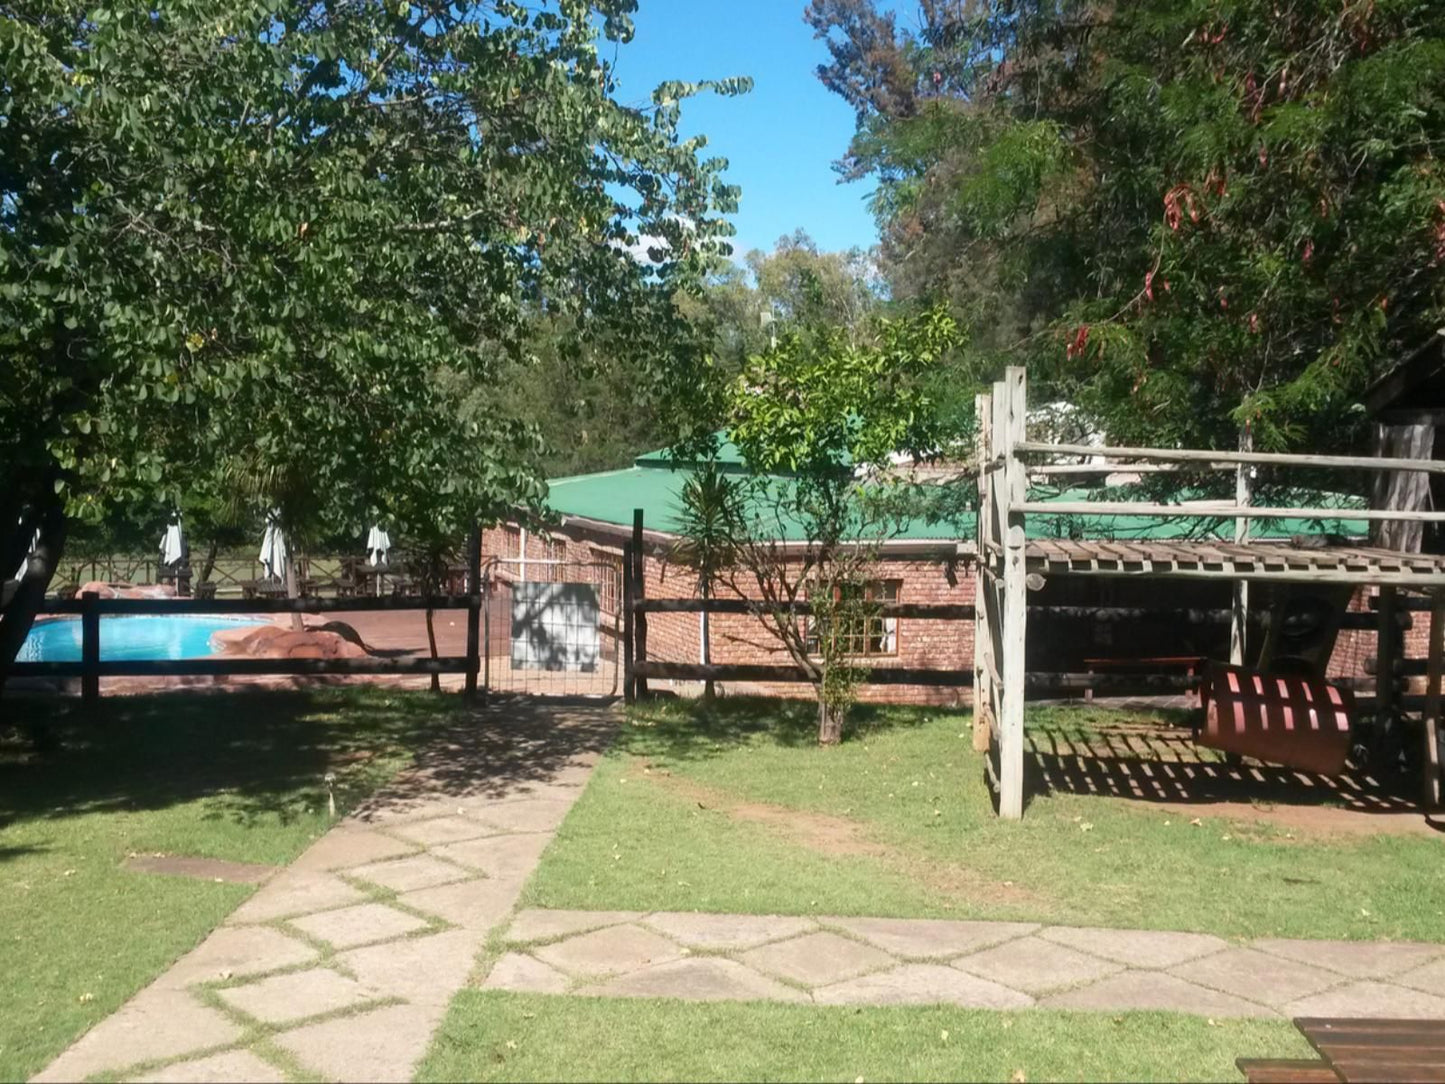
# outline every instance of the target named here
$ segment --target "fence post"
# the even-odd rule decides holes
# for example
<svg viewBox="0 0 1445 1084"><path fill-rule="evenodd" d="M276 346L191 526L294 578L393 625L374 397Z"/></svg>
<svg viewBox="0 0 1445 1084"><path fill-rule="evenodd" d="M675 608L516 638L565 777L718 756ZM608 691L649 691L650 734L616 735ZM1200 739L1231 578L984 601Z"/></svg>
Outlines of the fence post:
<svg viewBox="0 0 1445 1084"><path fill-rule="evenodd" d="M96 605L100 596L96 591L86 591L81 594L82 672L81 682L82 702L91 707L99 700L99 676L98 671L100 654L99 633L99 613Z"/></svg>
<svg viewBox="0 0 1445 1084"><path fill-rule="evenodd" d="M474 521L468 537L468 592L465 697L469 701L475 701L477 694L477 681L480 668L479 649L479 638L482 594L480 584L480 556L481 536L479 524Z"/></svg>
<svg viewBox="0 0 1445 1084"><path fill-rule="evenodd" d="M635 602L645 599L645 553L643 544L644 510L637 507L634 511L632 547L633 577L634 581L633 598ZM647 615L638 611L635 616L635 637L634 660L637 665L647 662ZM634 676L634 697L647 697L648 691L646 677Z"/></svg>
<svg viewBox="0 0 1445 1084"><path fill-rule="evenodd" d="M633 567L632 543L624 544L622 581L623 632L622 636L623 664L623 690L624 702L631 703L636 699L634 664L634 622Z"/></svg>

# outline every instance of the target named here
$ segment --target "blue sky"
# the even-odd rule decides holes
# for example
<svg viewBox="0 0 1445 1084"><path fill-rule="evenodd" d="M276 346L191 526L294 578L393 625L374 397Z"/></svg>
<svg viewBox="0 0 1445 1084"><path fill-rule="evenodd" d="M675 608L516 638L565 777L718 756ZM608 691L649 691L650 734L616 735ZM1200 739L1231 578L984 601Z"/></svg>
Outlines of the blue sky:
<svg viewBox="0 0 1445 1084"><path fill-rule="evenodd" d="M865 201L872 187L866 181L840 185L831 164L843 155L855 127L851 108L819 83L814 70L828 51L802 20L803 0L640 0L634 41L620 48L617 61L618 99L626 103L645 101L655 84L667 79L695 80L745 75L756 81L752 93L731 99L705 95L683 103L683 134L705 133L710 140L706 153L729 159L728 181L742 187L741 207L736 217L735 259L753 248L771 249L779 236L805 228L824 250L872 246L878 235Z"/></svg>

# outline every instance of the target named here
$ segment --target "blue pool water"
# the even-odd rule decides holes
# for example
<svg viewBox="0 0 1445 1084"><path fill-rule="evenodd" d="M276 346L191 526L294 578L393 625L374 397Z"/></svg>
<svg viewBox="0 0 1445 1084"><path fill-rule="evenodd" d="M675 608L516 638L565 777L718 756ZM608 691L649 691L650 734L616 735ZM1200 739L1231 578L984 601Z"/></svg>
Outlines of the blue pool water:
<svg viewBox="0 0 1445 1084"><path fill-rule="evenodd" d="M100 621L100 656L102 660L182 659L203 657L214 654L211 635L221 629L260 625L264 622L249 618L226 618L210 616L148 616L103 616ZM69 662L81 660L81 623L78 617L36 622L17 656L17 662Z"/></svg>

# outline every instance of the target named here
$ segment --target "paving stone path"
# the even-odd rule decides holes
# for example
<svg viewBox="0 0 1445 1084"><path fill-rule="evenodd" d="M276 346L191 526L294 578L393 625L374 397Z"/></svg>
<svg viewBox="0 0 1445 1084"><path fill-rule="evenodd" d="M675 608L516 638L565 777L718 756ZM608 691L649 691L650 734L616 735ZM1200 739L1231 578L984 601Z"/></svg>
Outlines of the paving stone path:
<svg viewBox="0 0 1445 1084"><path fill-rule="evenodd" d="M517 915L504 934L510 945L482 984L491 989L627 997L671 997L697 1000L756 999L850 1005L946 1004L989 1009L1171 1010L1209 1017L1310 1016L1445 1017L1445 944L1260 939L1236 944L1205 934L1044 926L1035 923L867 918L527 910Z"/></svg>
<svg viewBox="0 0 1445 1084"><path fill-rule="evenodd" d="M1445 1018L1445 944L1269 940L1234 943L1203 934L1079 928L1008 922L589 911L514 910L520 889L585 783L614 726L608 709L507 706L434 746L414 769L272 876L206 940L33 1079L66 1082L98 1075L140 1081L409 1080L454 994L468 982L490 931L497 930L505 949L481 981L483 988L565 995L769 1000L836 1005L946 1004L991 1009L1171 1010L1209 1017L1329 1015Z"/></svg>
<svg viewBox="0 0 1445 1084"><path fill-rule="evenodd" d="M614 726L607 708L530 708L521 705L499 709L435 745L416 767L272 877L192 952L79 1040L34 1079L75 1082L100 1073L140 1081L409 1080L453 994L467 982L489 930L512 912L523 883L585 783Z"/></svg>

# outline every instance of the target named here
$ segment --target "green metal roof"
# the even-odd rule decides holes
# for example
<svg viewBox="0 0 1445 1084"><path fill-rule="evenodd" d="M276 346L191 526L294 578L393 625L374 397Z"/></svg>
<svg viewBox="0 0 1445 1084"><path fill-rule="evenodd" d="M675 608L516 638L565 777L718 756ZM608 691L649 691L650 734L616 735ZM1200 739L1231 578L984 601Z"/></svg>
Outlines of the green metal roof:
<svg viewBox="0 0 1445 1084"><path fill-rule="evenodd" d="M630 528L634 509L642 508L648 529L677 533L683 487L691 465L676 465L666 450L640 455L631 468L551 480L547 505L559 515L581 517ZM1071 515L1030 515L1026 520L1029 538L1080 538L1132 540L1161 540L1197 537L1208 522L1194 517L1083 516ZM1365 522L1347 518L1349 509L1363 507L1360 498L1337 494L1300 493L1296 497L1301 506L1341 507L1341 519L1322 521L1295 519L1251 521L1251 537L1266 538L1327 534L1357 537L1367 534ZM976 519L971 512L940 522L913 521L900 524L890 537L902 540L974 540ZM1033 501L1081 501L1090 499L1090 490L1035 487L1029 495ZM799 523L783 522L782 541L801 541L806 537ZM728 442L719 456L735 469L742 466L741 454ZM1221 517L1214 536L1233 538L1233 520ZM790 483L784 476L776 476L780 484Z"/></svg>

